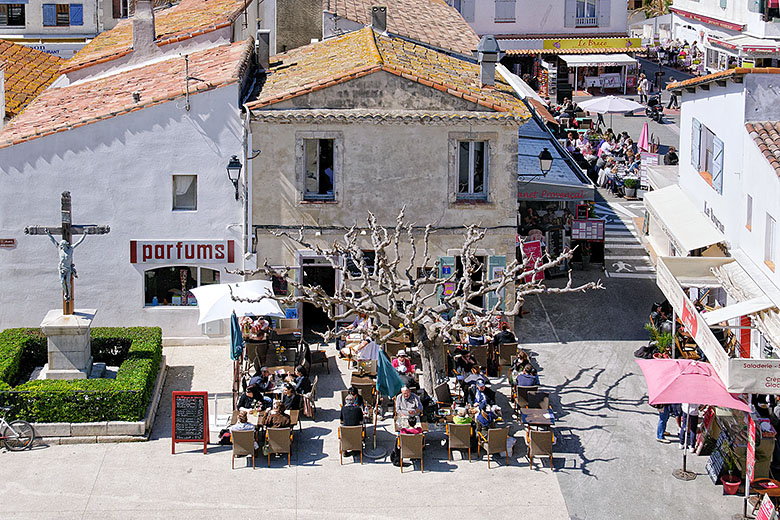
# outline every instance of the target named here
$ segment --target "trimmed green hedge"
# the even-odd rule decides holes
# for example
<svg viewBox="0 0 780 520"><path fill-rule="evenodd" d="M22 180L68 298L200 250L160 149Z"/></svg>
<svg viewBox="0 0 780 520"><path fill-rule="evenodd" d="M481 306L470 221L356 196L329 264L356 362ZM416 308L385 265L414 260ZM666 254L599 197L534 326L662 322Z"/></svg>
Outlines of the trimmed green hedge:
<svg viewBox="0 0 780 520"><path fill-rule="evenodd" d="M143 419L159 369L162 353L162 332L160 328L135 327L131 328L92 328L91 333L91 349L95 361L115 365L121 361L116 379L46 380L29 381L18 386L12 386L35 366L39 366L46 362L46 339L38 329L10 329L0 332L0 403L14 407L8 417L20 418L33 422L60 422L135 421Z"/></svg>

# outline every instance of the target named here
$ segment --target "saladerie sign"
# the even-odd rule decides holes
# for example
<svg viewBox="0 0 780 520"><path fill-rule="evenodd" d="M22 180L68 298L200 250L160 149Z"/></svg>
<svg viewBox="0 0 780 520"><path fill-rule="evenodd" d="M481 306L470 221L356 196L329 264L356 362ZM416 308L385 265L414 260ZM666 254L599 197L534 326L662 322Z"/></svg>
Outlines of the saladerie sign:
<svg viewBox="0 0 780 520"><path fill-rule="evenodd" d="M134 241L130 241L130 263L135 264L181 264L185 265L192 264L227 264L235 262L235 245L234 240L147 241Z"/></svg>

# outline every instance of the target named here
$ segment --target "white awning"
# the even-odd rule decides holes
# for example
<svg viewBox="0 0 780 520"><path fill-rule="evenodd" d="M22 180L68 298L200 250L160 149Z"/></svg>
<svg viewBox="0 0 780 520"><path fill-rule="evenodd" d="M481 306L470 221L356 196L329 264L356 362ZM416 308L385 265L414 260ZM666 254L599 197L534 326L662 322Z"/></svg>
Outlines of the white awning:
<svg viewBox="0 0 780 520"><path fill-rule="evenodd" d="M636 64L637 60L626 54L589 54L585 55L560 55L560 58L564 60L569 67L604 66L630 66Z"/></svg>
<svg viewBox="0 0 780 520"><path fill-rule="evenodd" d="M775 307L769 297L758 297L716 309L703 314L705 322L710 326L739 317L752 314Z"/></svg>
<svg viewBox="0 0 780 520"><path fill-rule="evenodd" d="M668 186L678 184L679 178L679 170L677 165L672 166L666 165L648 165L646 167L648 183L652 189L657 190L664 188Z"/></svg>
<svg viewBox="0 0 780 520"><path fill-rule="evenodd" d="M676 184L661 189L649 192L644 195L645 206L656 219L680 255L687 256L691 251L723 242L726 240L723 234L700 212L696 208Z"/></svg>

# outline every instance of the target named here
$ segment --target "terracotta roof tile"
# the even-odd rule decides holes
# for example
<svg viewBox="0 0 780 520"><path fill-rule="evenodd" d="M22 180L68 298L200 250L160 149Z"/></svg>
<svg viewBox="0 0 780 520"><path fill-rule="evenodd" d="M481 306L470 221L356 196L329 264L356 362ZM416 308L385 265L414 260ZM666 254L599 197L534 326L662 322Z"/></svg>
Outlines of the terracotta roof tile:
<svg viewBox="0 0 780 520"><path fill-rule="evenodd" d="M204 34L230 25L243 10L249 0L182 0L180 3L169 8L155 11L155 21L156 39L158 46L188 39L198 34ZM133 19L129 18L121 21L113 28L98 35L70 59L62 63L62 74L122 57L132 51L132 29Z"/></svg>
<svg viewBox="0 0 780 520"><path fill-rule="evenodd" d="M745 126L747 131L771 166L780 177L780 122L776 121L771 122L761 122L747 123Z"/></svg>
<svg viewBox="0 0 780 520"><path fill-rule="evenodd" d="M497 74L494 88L482 87L479 82L479 66L471 61L455 57L397 37L375 34L371 28L365 28L339 37L308 45L271 58L271 71L257 99L247 106L255 109L303 94L314 85L331 82L342 82L382 70L455 96L470 100L487 108L498 111L506 111L525 118L530 116L527 108L515 94L512 88Z"/></svg>
<svg viewBox="0 0 780 520"><path fill-rule="evenodd" d="M4 40L0 40L0 64L5 63L5 105L7 114L12 117L17 114L32 100L52 83L59 74L59 68L63 60L58 57L33 49L29 47Z"/></svg>
<svg viewBox="0 0 780 520"><path fill-rule="evenodd" d="M184 97L185 91L184 59L177 57L173 58L98 79L79 82L65 87L49 89L36 98L23 112L9 122L0 133L0 148L120 115L142 108ZM190 93L218 88L239 81L253 50L252 40L215 47L189 55L189 74L203 81L190 83ZM140 92L140 103L133 102L132 92Z"/></svg>
<svg viewBox="0 0 780 520"><path fill-rule="evenodd" d="M672 83L667 86L667 90L672 90L696 86L702 84L710 83L715 81L743 76L747 74L780 74L780 68L764 67L760 68L735 68L717 72L712 74L696 77L686 80Z"/></svg>
<svg viewBox="0 0 780 520"><path fill-rule="evenodd" d="M323 0L322 4L323 10L365 25L371 25L371 7L376 6L387 6L387 32L412 39L439 48L451 50L467 55L472 55L479 42L479 37L458 11L442 0Z"/></svg>

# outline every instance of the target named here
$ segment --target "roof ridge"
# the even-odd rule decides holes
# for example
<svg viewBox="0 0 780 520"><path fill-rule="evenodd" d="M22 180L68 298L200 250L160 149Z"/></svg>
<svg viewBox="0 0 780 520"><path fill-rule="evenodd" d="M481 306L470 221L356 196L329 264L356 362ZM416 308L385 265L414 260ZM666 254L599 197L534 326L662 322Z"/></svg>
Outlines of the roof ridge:
<svg viewBox="0 0 780 520"><path fill-rule="evenodd" d="M372 26L365 27L370 31L371 38L370 39L371 50L380 67L384 64L384 59L380 50L378 44L376 40L376 34Z"/></svg>

